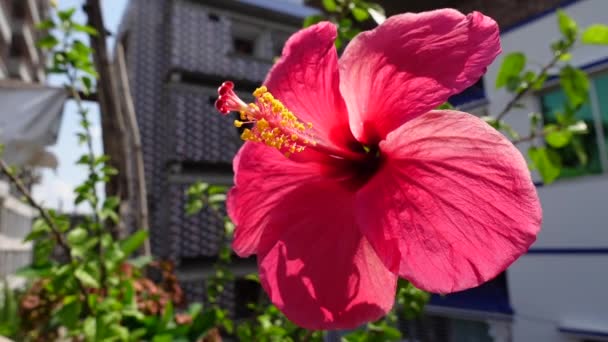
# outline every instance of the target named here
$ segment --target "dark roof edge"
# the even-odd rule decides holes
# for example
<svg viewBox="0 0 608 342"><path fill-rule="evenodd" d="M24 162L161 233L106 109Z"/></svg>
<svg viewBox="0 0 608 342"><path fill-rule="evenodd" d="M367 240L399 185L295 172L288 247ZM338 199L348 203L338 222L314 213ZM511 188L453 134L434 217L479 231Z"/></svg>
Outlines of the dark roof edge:
<svg viewBox="0 0 608 342"><path fill-rule="evenodd" d="M267 19L271 20L275 22L287 24L295 26L301 26L304 18L309 15L318 13L318 11L307 6L291 4L282 4L279 6L275 3L271 1L257 0L233 0L229 1L223 0L186 0L188 1L202 4L206 6L241 13L247 13L248 16Z"/></svg>

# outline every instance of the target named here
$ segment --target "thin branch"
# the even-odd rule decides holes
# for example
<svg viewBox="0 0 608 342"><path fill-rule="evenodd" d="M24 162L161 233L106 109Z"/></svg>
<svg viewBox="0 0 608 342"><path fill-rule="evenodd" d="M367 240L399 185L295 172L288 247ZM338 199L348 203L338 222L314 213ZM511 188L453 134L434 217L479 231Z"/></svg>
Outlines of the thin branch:
<svg viewBox="0 0 608 342"><path fill-rule="evenodd" d="M518 139L512 140L512 143L515 145L525 142L529 142L532 141L537 138L545 135L546 134L538 135L532 134L525 137L522 137Z"/></svg>
<svg viewBox="0 0 608 342"><path fill-rule="evenodd" d="M526 88L518 92L507 104L504 108L498 115L495 120L500 120L504 118L522 98L530 92L532 88L528 85ZM562 55L556 53L553 59L546 65L542 69L536 79L539 79L545 77L550 69L556 65Z"/></svg>
<svg viewBox="0 0 608 342"><path fill-rule="evenodd" d="M4 160L0 159L0 172L8 177L10 181L25 198L29 205L30 205L36 209L41 217L49 227L53 236L57 243L61 247L71 265L75 263L71 254L71 250L57 226L46 210L39 204L35 201L30 193L21 180L13 174ZM84 297L84 305L86 311L90 311L87 300L86 299L88 294L86 289L79 279L76 279L80 291Z"/></svg>
<svg viewBox="0 0 608 342"><path fill-rule="evenodd" d="M550 133L557 131L556 129L543 129L545 130L541 130L534 132L527 136L512 140L511 142L515 145L526 142L528 142L532 141L537 138L540 138L544 137Z"/></svg>
<svg viewBox="0 0 608 342"><path fill-rule="evenodd" d="M104 250L101 240L103 232L102 225L98 212L99 200L96 187L96 182L92 182L92 197L89 201L92 208L93 225L95 228L100 241L97 245L100 261L100 283L104 286L107 277L107 273L103 262ZM87 112L79 93L76 88L77 82L77 70L73 68L65 73L69 83L66 86L77 106L77 111L81 116L83 121L88 121ZM95 169L96 166L95 155L92 143L92 136L88 122L82 125L85 132L88 159L89 179L97 173ZM68 50L70 32L68 32L64 35L63 46L63 50Z"/></svg>
<svg viewBox="0 0 608 342"><path fill-rule="evenodd" d="M4 160L0 159L0 171L9 178L12 184L14 184L19 192L24 196L27 202L39 212L40 216L50 228L53 235L59 246L64 249L67 255L70 262L73 260L70 254L70 249L55 223L51 218L46 210L39 205L33 198L21 180L14 175L11 171L9 167Z"/></svg>

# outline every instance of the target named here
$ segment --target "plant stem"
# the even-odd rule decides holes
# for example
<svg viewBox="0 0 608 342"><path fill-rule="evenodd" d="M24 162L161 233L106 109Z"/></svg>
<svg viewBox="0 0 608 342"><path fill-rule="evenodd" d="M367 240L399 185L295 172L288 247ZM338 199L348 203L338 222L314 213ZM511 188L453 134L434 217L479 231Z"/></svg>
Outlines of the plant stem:
<svg viewBox="0 0 608 342"><path fill-rule="evenodd" d="M96 158L92 143L92 136L87 116L88 110L83 106L83 102L76 88L77 82L76 71L73 67L65 73L68 80L66 87L71 93L77 107L77 111L81 116L83 123L81 126L84 130L88 159L88 179L91 180L97 175L96 169ZM107 274L103 261L104 257L104 249L102 243L103 228L98 214L99 198L96 187L96 182L92 181L90 185L92 187L91 196L89 202L92 208L93 227L94 227L99 239L97 246L97 250L99 255L100 265L100 285L105 286ZM63 44L64 51L69 48L69 40L64 39ZM70 32L66 32L64 38L70 36Z"/></svg>
<svg viewBox="0 0 608 342"><path fill-rule="evenodd" d="M496 120L500 120L504 118L522 98L530 92L532 87L529 85L522 90L516 93L516 95L512 98L498 115L497 114ZM552 60L542 68L539 74L534 81L544 78L552 67L554 67L561 57L562 53L556 53Z"/></svg>
<svg viewBox="0 0 608 342"><path fill-rule="evenodd" d="M543 137L550 133L557 131L559 130L557 129L551 129L547 128L547 129L536 131L531 133L530 135L517 139L510 141L515 145L516 145L520 143L533 141L534 139Z"/></svg>

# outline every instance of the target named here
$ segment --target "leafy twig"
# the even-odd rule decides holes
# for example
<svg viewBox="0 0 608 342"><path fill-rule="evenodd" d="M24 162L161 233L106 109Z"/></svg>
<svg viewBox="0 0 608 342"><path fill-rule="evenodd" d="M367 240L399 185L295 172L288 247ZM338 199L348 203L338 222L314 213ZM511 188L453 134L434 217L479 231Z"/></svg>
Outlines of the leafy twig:
<svg viewBox="0 0 608 342"><path fill-rule="evenodd" d="M57 243L62 249L71 264L74 263L70 248L60 230L57 226L55 222L50 216L48 212L38 203L34 199L21 180L16 176L14 174L4 160L0 159L0 172L8 177L10 181L25 198L28 203L37 210L40 216L45 222L51 231ZM85 310L89 312L88 301L86 300L88 292L82 283L77 279L77 283L80 290L85 299L84 302Z"/></svg>
<svg viewBox="0 0 608 342"><path fill-rule="evenodd" d="M497 115L496 120L500 120L504 118L517 104L523 97L529 93L532 88L529 84L523 89L517 92L517 93L506 105L501 112ZM542 68L539 74L536 79L537 80L544 78L548 73L549 70L556 65L562 55L561 53L556 53L552 60Z"/></svg>

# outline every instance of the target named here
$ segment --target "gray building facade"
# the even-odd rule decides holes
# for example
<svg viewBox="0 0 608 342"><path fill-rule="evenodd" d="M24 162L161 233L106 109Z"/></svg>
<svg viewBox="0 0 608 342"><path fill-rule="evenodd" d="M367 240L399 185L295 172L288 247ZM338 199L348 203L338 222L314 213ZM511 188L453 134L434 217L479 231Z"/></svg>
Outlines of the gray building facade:
<svg viewBox="0 0 608 342"><path fill-rule="evenodd" d="M259 86L288 37L300 27L304 17L316 11L293 2L269 0L226 1L153 0L131 0L123 20L118 40L125 48L130 87L142 141L150 217L151 249L154 256L174 261L182 284L190 301L202 301L205 296L204 279L217 255L223 239L223 222L209 209L192 216L186 216L186 189L197 180L214 184L230 185L232 181L232 160L242 143L236 128L213 108L218 86L225 80L234 80L238 91L245 99L255 87ZM255 269L254 260L237 260L236 265L244 272ZM226 296L233 296L235 291L233 287L226 292Z"/></svg>

